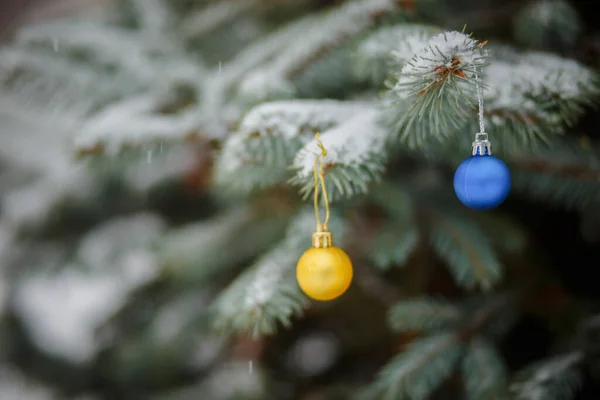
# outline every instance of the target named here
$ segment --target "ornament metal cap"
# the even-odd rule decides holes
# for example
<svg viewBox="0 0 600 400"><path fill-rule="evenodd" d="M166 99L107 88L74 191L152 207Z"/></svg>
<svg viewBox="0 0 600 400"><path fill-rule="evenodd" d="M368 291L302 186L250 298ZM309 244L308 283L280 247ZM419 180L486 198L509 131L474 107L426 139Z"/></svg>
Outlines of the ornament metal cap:
<svg viewBox="0 0 600 400"><path fill-rule="evenodd" d="M332 234L327 228L326 224L317 224L317 232L313 233L312 240L312 244L314 248L328 248L333 246Z"/></svg>
<svg viewBox="0 0 600 400"><path fill-rule="evenodd" d="M488 139L488 134L481 132L475 135L475 140L472 144L472 156L481 155L492 155L491 143Z"/></svg>

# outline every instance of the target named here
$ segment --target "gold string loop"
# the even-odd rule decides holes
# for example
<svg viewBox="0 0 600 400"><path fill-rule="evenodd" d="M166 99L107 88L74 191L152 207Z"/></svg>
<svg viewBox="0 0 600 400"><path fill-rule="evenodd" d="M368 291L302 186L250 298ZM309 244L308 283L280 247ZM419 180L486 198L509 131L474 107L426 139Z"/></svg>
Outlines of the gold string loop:
<svg viewBox="0 0 600 400"><path fill-rule="evenodd" d="M321 152L315 159L313 171L314 179L314 201L315 215L317 223L317 232L326 232L328 231L327 227L330 215L329 202L328 196L325 183L325 174L323 165L324 157L328 154L320 138L320 133L317 132L315 136L317 141L317 145ZM323 200L325 211L325 220L321 223L319 212L319 189L321 189L323 196Z"/></svg>

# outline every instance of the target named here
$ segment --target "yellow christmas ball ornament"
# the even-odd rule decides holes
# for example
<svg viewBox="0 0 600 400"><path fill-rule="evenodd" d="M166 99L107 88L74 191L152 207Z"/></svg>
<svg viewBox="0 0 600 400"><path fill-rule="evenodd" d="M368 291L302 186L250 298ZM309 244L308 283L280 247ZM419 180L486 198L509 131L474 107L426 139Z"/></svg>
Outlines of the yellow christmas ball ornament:
<svg viewBox="0 0 600 400"><path fill-rule="evenodd" d="M326 231L316 232L313 236L313 247L307 250L301 257L298 262L296 272L298 283L303 292L308 296L316 300L325 301L332 300L342 295L350 286L353 276L353 270L351 261L347 254L341 249L332 245L331 233Z"/></svg>
<svg viewBox="0 0 600 400"><path fill-rule="evenodd" d="M323 161L327 153L320 139L320 133L316 133L317 147L321 150L320 157L316 158L313 170L314 180L314 205L317 228L312 238L312 248L308 249L299 259L296 270L297 281L302 291L308 296L316 300L325 301L332 300L342 295L350 286L353 276L352 264L347 254L341 249L333 245L332 235L327 227L330 215L329 202L326 188ZM324 222L320 222L319 211L319 193L321 189L326 214Z"/></svg>

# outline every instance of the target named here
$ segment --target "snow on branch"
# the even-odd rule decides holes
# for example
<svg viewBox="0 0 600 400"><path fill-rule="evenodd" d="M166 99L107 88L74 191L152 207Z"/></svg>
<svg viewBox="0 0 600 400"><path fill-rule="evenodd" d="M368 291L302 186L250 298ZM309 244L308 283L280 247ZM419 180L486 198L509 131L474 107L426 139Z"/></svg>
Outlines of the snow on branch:
<svg viewBox="0 0 600 400"><path fill-rule="evenodd" d="M370 81L377 85L381 84L386 79L393 66L401 66L411 58L417 52L426 47L429 40L436 34L440 32L440 28L417 24L401 24L392 26L384 26L368 36L359 43L354 55L354 70L359 77Z"/></svg>
<svg viewBox="0 0 600 400"><path fill-rule="evenodd" d="M120 153L127 148L173 142L182 142L194 133L198 125L196 110L186 111L173 115L167 115L159 114L157 101L153 97L141 96L112 104L86 121L75 138L74 146L78 154L96 154L100 153L112 156Z"/></svg>
<svg viewBox="0 0 600 400"><path fill-rule="evenodd" d="M586 107L597 103L600 93L600 87L597 75L590 69L573 60L564 59L553 55L535 52L529 52L520 55L515 62L494 61L487 69L487 87L484 93L487 120L491 126L490 131L495 131L502 135L508 135L508 141L525 144L537 138L545 138L549 135L563 133L565 126L573 124L584 111Z"/></svg>
<svg viewBox="0 0 600 400"><path fill-rule="evenodd" d="M394 115L392 119L400 139L415 147L431 137L446 137L465 123L468 117L472 116L470 112L475 91L475 76L485 64L487 53L482 48L485 43L479 43L469 35L453 31L439 34L430 39L425 47L416 53L402 68L398 79L391 91L392 106L390 110Z"/></svg>
<svg viewBox="0 0 600 400"><path fill-rule="evenodd" d="M498 45L499 54L486 66L488 53L482 49L482 45L467 35L456 32L447 32L433 37L426 47L405 64L389 99L389 122L394 125L399 139L405 141L412 147L422 147L430 143L432 139L454 139L477 128L477 110L475 73L479 71L485 106L485 116L489 132L498 134L508 147L523 146L534 147L536 140L545 139L548 135L563 133L565 126L573 124L586 108L597 103L600 95L600 81L596 72L576 61L549 54L537 52L520 53Z"/></svg>
<svg viewBox="0 0 600 400"><path fill-rule="evenodd" d="M526 75L523 80L527 82L523 87L525 96L531 95L538 107L553 112L568 124L573 123L575 119L583 113L583 107L598 103L600 92L600 78L596 72L576 61L559 57L548 53L529 52L522 55L521 61L517 67L519 71L523 71ZM536 78L528 74L532 70L523 68L527 64L538 71Z"/></svg>
<svg viewBox="0 0 600 400"><path fill-rule="evenodd" d="M580 385L582 377L582 372L580 368L584 355L578 352L566 354L542 361L530 366L519 372L510 386L511 397L516 400L563 400L572 398Z"/></svg>
<svg viewBox="0 0 600 400"><path fill-rule="evenodd" d="M370 105L363 102L345 102L333 100L296 100L292 101L285 101L264 103L252 109L244 118L240 124L239 133L251 137L277 136L286 139L304 136L311 139L316 132L326 130L342 123L355 114Z"/></svg>
<svg viewBox="0 0 600 400"><path fill-rule="evenodd" d="M380 112L374 108L365 108L364 110L337 127L324 131L321 138L327 154L324 160L326 179L330 184L329 189L333 195L349 196L367 191L369 183L378 179L384 168L385 158L385 143L388 133L387 129L379 124ZM294 160L292 167L297 170L296 174L290 182L301 187L301 193L307 197L312 192L314 183L312 173L316 157L320 154L316 141L312 140L299 151Z"/></svg>
<svg viewBox="0 0 600 400"><path fill-rule="evenodd" d="M399 10L399 3L393 0L357 0L346 2L315 17L311 16L306 18L309 26L301 35L301 40L295 40L291 42L284 48L266 65L250 73L241 83L239 89L239 94L242 98L249 99L253 102L259 102L274 97L291 96L295 90L292 80L302 72L317 59L328 53L330 49L335 48L377 23L383 15L390 14Z"/></svg>
<svg viewBox="0 0 600 400"><path fill-rule="evenodd" d="M202 68L201 61L189 58L180 44L168 37L157 33L148 36L144 34L109 25L96 20L78 20L72 19L29 26L18 32L15 45L29 47L43 53L47 53L48 57L56 57L65 54L76 61L82 59L93 68L115 69L119 72L128 74L131 79L155 87L157 83L165 85L174 80L183 80L190 83L201 79Z"/></svg>
<svg viewBox="0 0 600 400"><path fill-rule="evenodd" d="M315 133L337 126L370 105L362 102L345 102L330 100L295 100L261 104L248 112L241 122L237 132L230 136L225 142L215 169L215 178L218 183L238 190L247 191L257 187L264 187L284 182L288 174L288 168L296 154L305 143L313 138Z"/></svg>
<svg viewBox="0 0 600 400"><path fill-rule="evenodd" d="M230 286L223 291L215 303L216 323L216 328L238 332L250 332L254 336L274 333L279 323L289 327L291 316L300 313L307 304L307 300L300 291L294 279L293 270L295 264L303 251L297 248L292 248L286 243L282 243L263 256Z"/></svg>
<svg viewBox="0 0 600 400"><path fill-rule="evenodd" d="M96 105L102 105L120 96L124 96L134 93L143 87L140 82L128 75L120 72L110 75L93 69L79 63L74 63L49 53L33 51L19 47L7 47L0 50L0 83L4 92L15 98L23 106L29 106L46 110L67 109L70 113L78 110L83 114Z"/></svg>
<svg viewBox="0 0 600 400"><path fill-rule="evenodd" d="M156 75L153 67L157 64L152 62L149 43L144 44L143 40L134 33L112 26L104 26L95 21L62 20L60 21L32 26L20 31L16 39L17 44L29 46L43 45L58 52L73 52L80 51L91 57L94 64L108 66L119 65L131 72L137 73L139 77L149 79Z"/></svg>

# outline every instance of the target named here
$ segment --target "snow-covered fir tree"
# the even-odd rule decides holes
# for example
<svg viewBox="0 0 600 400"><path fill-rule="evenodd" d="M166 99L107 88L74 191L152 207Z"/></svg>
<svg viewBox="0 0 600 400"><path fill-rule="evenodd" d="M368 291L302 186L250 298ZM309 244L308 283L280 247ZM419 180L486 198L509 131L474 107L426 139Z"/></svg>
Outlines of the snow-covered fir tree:
<svg viewBox="0 0 600 400"><path fill-rule="evenodd" d="M500 1L384 0L116 0L95 2L72 13L22 26L0 50L0 307L1 317L0 400L101 399L111 400L346 399L393 399L546 400L571 399L597 374L594 305L584 306L560 286L530 229L511 204L522 203L579 211L591 232L600 210L600 148L579 123L599 101L598 60L578 52L586 28L578 11L566 0ZM295 282L295 262L310 245L315 223L311 200L317 131L327 151L324 161L332 211L330 229L354 262L355 277L349 292L328 304L308 300ZM485 123L495 152L510 168L514 187L506 204L494 211L476 212L465 208L454 196L451 174L469 154L478 125L477 79L481 81ZM507 362L505 340L532 308L557 330L547 353L526 355L520 364Z"/></svg>

